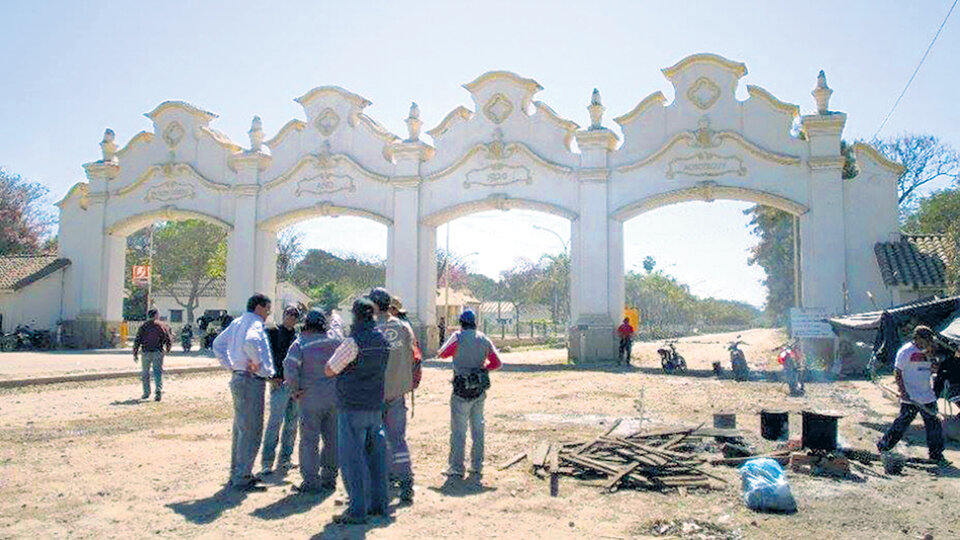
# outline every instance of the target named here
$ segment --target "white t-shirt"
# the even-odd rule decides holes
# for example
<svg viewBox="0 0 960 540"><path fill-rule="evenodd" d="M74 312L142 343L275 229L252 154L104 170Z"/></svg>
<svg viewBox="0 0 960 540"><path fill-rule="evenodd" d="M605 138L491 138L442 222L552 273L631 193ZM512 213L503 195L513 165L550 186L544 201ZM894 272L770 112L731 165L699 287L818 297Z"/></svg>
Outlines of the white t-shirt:
<svg viewBox="0 0 960 540"><path fill-rule="evenodd" d="M911 341L902 346L897 354L894 368L901 370L904 385L910 400L924 405L935 401L936 397L933 391L931 381L932 368L930 359L924 352Z"/></svg>

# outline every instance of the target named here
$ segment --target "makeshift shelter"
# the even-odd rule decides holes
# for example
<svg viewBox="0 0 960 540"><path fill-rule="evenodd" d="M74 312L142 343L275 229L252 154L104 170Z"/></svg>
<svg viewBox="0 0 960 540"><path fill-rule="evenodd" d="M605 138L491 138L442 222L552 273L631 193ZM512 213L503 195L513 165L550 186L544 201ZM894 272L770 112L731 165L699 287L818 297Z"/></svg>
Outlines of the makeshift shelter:
<svg viewBox="0 0 960 540"><path fill-rule="evenodd" d="M960 296L946 298L932 298L899 306L886 310L856 314L828 319L833 330L841 340L853 343L873 343L872 353L876 358L879 365L892 365L896 353L915 325L924 324L940 332L949 339L960 343ZM845 358L844 371L849 371Z"/></svg>

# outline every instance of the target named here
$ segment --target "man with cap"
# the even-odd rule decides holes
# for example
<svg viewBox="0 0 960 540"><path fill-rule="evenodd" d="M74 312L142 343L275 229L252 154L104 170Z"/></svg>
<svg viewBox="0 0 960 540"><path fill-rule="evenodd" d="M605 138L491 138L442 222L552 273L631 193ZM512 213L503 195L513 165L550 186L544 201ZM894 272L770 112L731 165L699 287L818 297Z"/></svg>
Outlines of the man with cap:
<svg viewBox="0 0 960 540"><path fill-rule="evenodd" d="M399 300L394 301L388 291L380 286L371 290L369 297L377 309L377 325L390 344L389 358L385 378L383 421L387 439L390 480L399 487L399 498L403 504L412 504L414 494L412 464L409 448L406 439L406 394L414 390L413 374L415 365L420 361L416 357L416 340L411 326L392 314L390 308L393 303L395 311L402 307Z"/></svg>
<svg viewBox="0 0 960 540"><path fill-rule="evenodd" d="M349 502L347 509L334 518L335 522L347 524L364 524L368 515L380 516L387 515L389 501L386 444L383 426L384 379L390 352L390 343L376 326L375 318L376 306L366 297L354 301L352 309L353 321L349 335L337 348L325 367L325 375L336 378L337 396L338 460L344 485L348 494Z"/></svg>
<svg viewBox="0 0 960 540"><path fill-rule="evenodd" d="M448 468L444 474L453 478L463 478L466 431L469 423L472 442L470 475L477 481L481 480L484 461L484 404L489 383L488 372L500 368L501 362L496 347L484 334L476 329L476 314L467 308L458 318L462 329L451 336L438 352L438 358L453 358L454 378L451 399L451 429Z"/></svg>
<svg viewBox="0 0 960 540"><path fill-rule="evenodd" d="M213 351L223 367L232 371L230 386L234 407L234 417L230 475L230 486L242 491L261 491L266 488L255 485L261 481L251 474L262 439L265 381L274 375L274 362L263 324L271 311L271 300L259 292L248 299L246 313L234 320L217 336L212 345Z"/></svg>
<svg viewBox="0 0 960 540"><path fill-rule="evenodd" d="M894 374L900 396L900 414L876 445L881 454L893 448L901 439L917 414L921 415L925 425L928 450L930 459L941 465L949 465L943 456L944 442L941 422L937 414L937 399L932 387L931 378L933 369L932 354L934 343L933 331L927 326L919 325L914 329L912 341L903 345L897 353L894 365Z"/></svg>
<svg viewBox="0 0 960 540"><path fill-rule="evenodd" d="M276 367L274 376L270 381L269 415L264 434L262 457L262 476L271 473L275 461L278 438L281 446L277 470L287 470L291 465L291 459L296 437L299 412L298 401L292 398L290 387L284 383L284 359L290 346L297 338L296 326L300 318L300 310L295 306L287 306L284 310L281 325L266 329Z"/></svg>
<svg viewBox="0 0 960 540"><path fill-rule="evenodd" d="M291 345L284 361L285 383L294 398L299 402L300 422L299 461L303 483L295 489L303 493L316 493L332 491L335 487L338 469L337 450L336 380L325 376L325 366L343 339L341 334L329 329L326 316L320 311L314 308L306 314L301 334ZM322 440L322 451L318 448Z"/></svg>

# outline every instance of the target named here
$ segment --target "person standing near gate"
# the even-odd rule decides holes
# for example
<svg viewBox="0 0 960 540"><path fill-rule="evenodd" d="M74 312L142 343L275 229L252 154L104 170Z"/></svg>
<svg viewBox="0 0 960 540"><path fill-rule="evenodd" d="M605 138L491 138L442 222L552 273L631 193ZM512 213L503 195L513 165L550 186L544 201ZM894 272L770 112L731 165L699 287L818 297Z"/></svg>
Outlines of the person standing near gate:
<svg viewBox="0 0 960 540"><path fill-rule="evenodd" d="M386 434L388 449L389 474L391 482L397 484L400 501L405 504L412 504L414 495L414 486L411 457L406 438L406 394L414 390L414 367L417 362L416 355L416 340L411 326L391 313L390 306L400 306L385 288L378 287L371 290L369 297L377 308L377 326L390 343L390 350L385 379L383 421Z"/></svg>
<svg viewBox="0 0 960 540"><path fill-rule="evenodd" d="M448 467L444 474L453 478L463 478L466 431L469 422L472 442L470 475L477 481L481 480L484 461L484 407L486 392L490 385L488 372L498 369L501 365L499 354L494 344L482 333L476 329L476 314L467 308L459 317L461 330L454 333L438 352L440 358L453 358L454 379L450 405L451 413L451 429Z"/></svg>
<svg viewBox="0 0 960 540"><path fill-rule="evenodd" d="M143 391L141 399L148 399L150 395L150 372L152 368L155 390L155 401L161 401L163 386L163 362L165 353L169 353L172 345L169 327L159 321L158 309L152 308L148 311L148 320L141 325L137 333L133 347L133 353L134 363L141 362L141 378ZM138 357L142 347L143 353L142 360Z"/></svg>
<svg viewBox="0 0 960 540"><path fill-rule="evenodd" d="M629 366L632 352L632 340L635 330L630 323L630 319L625 317L622 322L622 324L618 327L617 332L619 339L618 364L623 363Z"/></svg>
<svg viewBox="0 0 960 540"><path fill-rule="evenodd" d="M357 298L352 307L353 321L349 337L337 348L324 369L328 377L336 376L338 419L338 459L344 484L349 498L348 508L334 519L338 523L365 524L367 515L386 515L389 501L386 444L382 420L384 381L391 345L375 324L376 306L367 298Z"/></svg>
<svg viewBox="0 0 960 540"><path fill-rule="evenodd" d="M321 311L314 309L306 314L301 334L291 345L284 361L284 375L286 384L293 397L299 402L300 414L300 433L299 454L300 470L303 480L302 484L294 489L302 493L318 493L332 491L335 487L338 469L337 450L336 380L325 375L325 366L343 339L342 335L328 328L326 318ZM322 440L322 450L318 449Z"/></svg>
<svg viewBox="0 0 960 540"><path fill-rule="evenodd" d="M920 325L914 329L912 341L903 345L898 352L895 360L894 371L901 402L899 415L877 444L878 450L883 453L893 448L901 439L918 412L922 417L926 430L927 445L930 459L941 465L949 465L943 456L944 442L941 424L937 414L937 402L931 382L932 368L931 354L934 344L932 331L928 326Z"/></svg>
<svg viewBox="0 0 960 540"><path fill-rule="evenodd" d="M212 346L214 353L223 367L232 371L230 386L234 407L234 417L229 486L241 491L261 491L266 489L256 484L261 480L251 475L262 437L265 384L274 374L274 363L269 343L263 324L271 311L271 300L264 295L255 293L247 302L247 312L232 321L215 339Z"/></svg>
<svg viewBox="0 0 960 540"><path fill-rule="evenodd" d="M264 434L262 457L262 475L270 474L273 469L278 438L281 446L277 470L289 470L297 432L299 409L297 400L292 398L290 389L284 380L284 360L291 345L297 338L296 326L300 319L300 310L295 306L289 306L284 309L282 325L266 329L275 365L275 373L270 383L269 415Z"/></svg>

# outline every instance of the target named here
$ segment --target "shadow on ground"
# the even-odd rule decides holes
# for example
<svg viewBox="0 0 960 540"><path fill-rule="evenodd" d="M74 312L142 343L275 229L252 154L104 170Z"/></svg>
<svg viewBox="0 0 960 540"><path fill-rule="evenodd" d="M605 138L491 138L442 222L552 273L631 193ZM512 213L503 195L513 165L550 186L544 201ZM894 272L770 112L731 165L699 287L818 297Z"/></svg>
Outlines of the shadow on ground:
<svg viewBox="0 0 960 540"><path fill-rule="evenodd" d="M282 519L294 515L304 513L321 504L334 493L332 491L322 493L310 494L292 493L281 499L265 507L254 510L250 515L265 520L273 520Z"/></svg>
<svg viewBox="0 0 960 540"><path fill-rule="evenodd" d="M114 401L109 404L112 406L130 406L139 405L145 402L143 400L136 398L120 401Z"/></svg>
<svg viewBox="0 0 960 540"><path fill-rule="evenodd" d="M232 489L228 486L224 486L216 493L208 497L194 500L168 504L166 506L192 523L203 525L211 523L220 517L225 511L240 505L247 497L246 493Z"/></svg>
<svg viewBox="0 0 960 540"><path fill-rule="evenodd" d="M487 492L496 491L496 487L484 485L475 481L461 479L453 477L448 477L440 487L432 486L428 487L428 489L442 494L446 496L457 497L461 497L477 495Z"/></svg>
<svg viewBox="0 0 960 540"><path fill-rule="evenodd" d="M368 531L375 529L387 527L395 521L394 517L391 515L386 517L370 518L366 524L360 525L343 525L331 522L324 526L323 530L311 537L311 540L332 539L354 540L365 538Z"/></svg>

